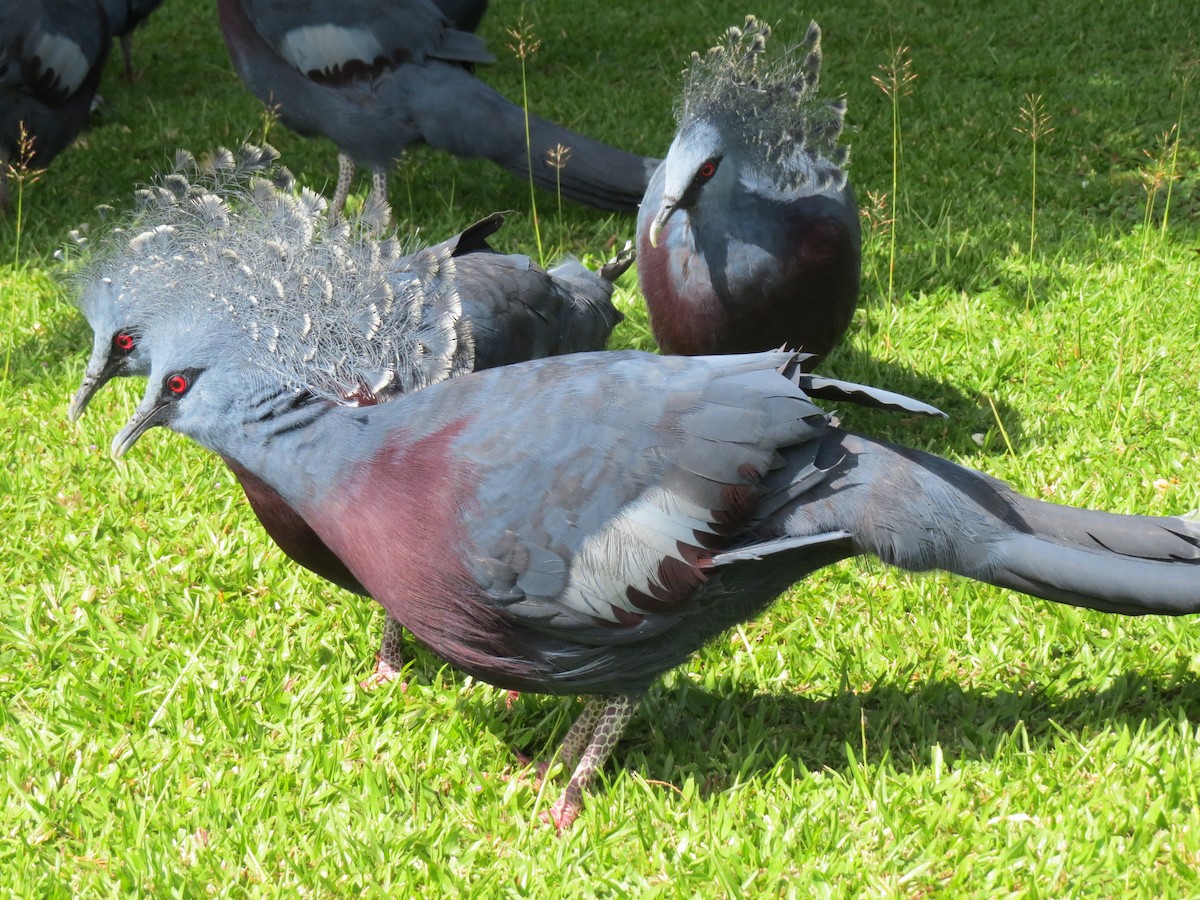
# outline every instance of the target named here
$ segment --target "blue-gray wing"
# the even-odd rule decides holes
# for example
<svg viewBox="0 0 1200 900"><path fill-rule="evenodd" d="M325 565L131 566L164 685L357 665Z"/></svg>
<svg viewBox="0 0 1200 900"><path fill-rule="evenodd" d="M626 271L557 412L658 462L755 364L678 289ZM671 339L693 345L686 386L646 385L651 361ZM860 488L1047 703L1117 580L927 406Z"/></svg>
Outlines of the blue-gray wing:
<svg viewBox="0 0 1200 900"><path fill-rule="evenodd" d="M71 2L52 4L8 4L0 13L0 87L19 87L46 103L61 103L79 90L95 65L106 53L109 35L100 20L99 11L90 2Z"/></svg>
<svg viewBox="0 0 1200 900"><path fill-rule="evenodd" d="M317 3L312 0L241 0L260 35L272 45L289 64L305 75L335 79L343 72L374 69L408 63L421 64L428 58L468 62L493 62L482 39L453 27L441 9L430 0L403 0L396 2Z"/></svg>
<svg viewBox="0 0 1200 900"><path fill-rule="evenodd" d="M763 490L763 478L784 463L778 449L818 438L826 429L826 417L781 370L792 358L782 353L692 359L631 353L577 355L470 376L430 388L440 404L455 404L466 422L453 445L458 464L470 475L476 507L464 519L472 572L491 600L508 614L542 630L606 642L642 637L670 626L683 613L723 553L754 545L754 527L820 472L798 473L782 489Z"/></svg>
<svg viewBox="0 0 1200 900"><path fill-rule="evenodd" d="M503 214L496 213L476 223L463 232L433 247L447 251L455 261L455 284L462 303L463 317L473 341L475 371L556 355L603 349L622 315L610 301L614 290L612 280L592 272L576 260L569 260L548 271L523 254L503 254L494 250L486 241L503 223Z"/></svg>

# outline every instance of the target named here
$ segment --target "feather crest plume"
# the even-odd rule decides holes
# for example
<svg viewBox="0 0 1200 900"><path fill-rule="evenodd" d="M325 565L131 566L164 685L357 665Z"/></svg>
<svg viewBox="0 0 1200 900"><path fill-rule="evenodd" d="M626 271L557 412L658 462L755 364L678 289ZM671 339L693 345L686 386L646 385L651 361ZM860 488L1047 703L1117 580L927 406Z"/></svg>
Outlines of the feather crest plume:
<svg viewBox="0 0 1200 900"><path fill-rule="evenodd" d="M367 209L363 218L327 223L325 198L307 189L299 190L272 148L245 146L237 151L221 149L201 163L185 152L178 153L173 169L136 194L134 210L93 238L75 234L90 258L82 270L79 304L95 328L99 319L124 318L145 334L187 323L189 333L293 386L340 403L377 402L472 369L473 348L454 283L454 261L446 249L408 247L393 234L379 236L381 221Z"/></svg>
<svg viewBox="0 0 1200 900"><path fill-rule="evenodd" d="M728 28L718 44L703 54L693 52L674 111L681 130L702 122L712 123L744 155L750 168L785 193L811 184L816 190L841 189L845 183L850 148L840 143L846 108L845 98L828 100L818 95L821 63L820 27L812 21L802 42L769 62L765 57L771 27L753 16L747 16L744 26Z"/></svg>

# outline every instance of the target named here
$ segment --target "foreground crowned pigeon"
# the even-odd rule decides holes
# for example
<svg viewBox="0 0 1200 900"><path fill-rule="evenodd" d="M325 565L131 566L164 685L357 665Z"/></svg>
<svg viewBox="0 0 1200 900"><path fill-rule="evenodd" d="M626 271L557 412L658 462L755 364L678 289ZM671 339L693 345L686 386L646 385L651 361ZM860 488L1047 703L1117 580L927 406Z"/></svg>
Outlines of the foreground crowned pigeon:
<svg viewBox="0 0 1200 900"><path fill-rule="evenodd" d="M494 61L482 39L457 27L448 15L464 4L445 3L445 10L430 0L401 0L386 4L352 0L336 3L290 2L286 0L218 0L221 27L236 71L253 93L280 115L284 123L301 134L329 136L339 147L339 175L331 212L339 213L346 199L355 165L369 166L373 173L372 197L386 203L386 176L405 147L421 142L461 157L482 157L571 200L607 210L635 211L657 161L622 151L525 112L474 76L474 64ZM570 152L560 169L553 166L551 156L559 145Z"/></svg>
<svg viewBox="0 0 1200 900"><path fill-rule="evenodd" d="M769 62L764 57L770 27L750 16L742 28L729 28L721 43L703 55L693 54L677 106L678 132L647 190L638 217L639 280L647 304L653 333L662 351L688 355L751 352L785 344L821 356L837 344L850 324L859 294L861 247L860 223L854 193L846 175L847 149L839 144L846 102L819 97L820 31L813 22L803 43Z"/></svg>
<svg viewBox="0 0 1200 900"><path fill-rule="evenodd" d="M633 352L576 354L449 378L381 405L357 400L376 372L348 365L321 340L321 305L297 305L290 325L276 321L268 331L225 298L242 290L239 276L222 266L194 265L164 242L162 276L180 288L143 325L152 366L144 399L112 445L120 457L152 426L166 426L233 460L278 493L384 608L436 653L463 671L505 689L590 696L561 753L574 774L549 814L561 830L578 815L585 788L611 751L638 701L659 676L734 625L759 614L780 592L820 567L860 554L911 570L942 569L1053 601L1118 614L1189 614L1200 611L1200 525L1181 519L1115 515L1055 505L1023 496L993 478L932 455L840 429L812 399L817 397L935 414L929 406L883 391L804 374L794 354L780 352L712 357L665 357Z"/></svg>
<svg viewBox="0 0 1200 900"><path fill-rule="evenodd" d="M228 304L255 318L265 331L293 323L296 303L319 302L324 354L340 353L343 365L373 372L358 389L357 402L379 402L464 372L555 354L602 349L621 316L611 303L613 281L630 262L622 258L595 274L571 259L548 271L524 255L496 253L486 242L504 220L496 214L436 246L405 251L396 240L372 236L378 223L326 223L324 199L310 192L296 192L289 172L278 165L274 148L245 145L236 152L221 150L202 163L181 151L172 171L138 193L138 211L99 234L74 234L91 258L79 279L78 301L94 332L92 354L67 414L75 421L101 387L114 377L143 376L151 371L151 357L141 338L147 317L179 290L167 278L182 273L176 261L162 252L187 256L193 269L227 267L239 279L237 291L226 291ZM359 582L276 492L230 457L225 458L270 537L295 561L349 591L366 593ZM388 619L375 680L391 678L400 667L400 629ZM424 341L419 352L411 348L416 334Z"/></svg>

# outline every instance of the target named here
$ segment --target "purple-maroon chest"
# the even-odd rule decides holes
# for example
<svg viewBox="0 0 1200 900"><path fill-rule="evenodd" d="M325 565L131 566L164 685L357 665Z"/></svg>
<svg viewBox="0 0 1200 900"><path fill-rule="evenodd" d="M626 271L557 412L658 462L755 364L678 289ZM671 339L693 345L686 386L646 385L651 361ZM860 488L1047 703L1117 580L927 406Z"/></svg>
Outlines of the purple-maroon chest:
<svg viewBox="0 0 1200 900"><path fill-rule="evenodd" d="M647 304L652 331L661 351L668 354L699 355L716 351L710 349L715 337L728 332L728 312L714 291L707 263L702 255L696 252L686 228L683 214L677 214L664 225L657 248L652 247L644 230L638 237L638 274L640 287Z"/></svg>
<svg viewBox="0 0 1200 900"><path fill-rule="evenodd" d="M753 352L785 346L818 354L827 353L840 339L851 321L859 290L860 250L856 218L851 223L836 206L829 208L780 209L770 216L691 217L682 209L665 224L657 249L650 247L646 235L639 235L639 276L650 313L652 331L663 352L690 355ZM830 204L826 198L808 198Z"/></svg>
<svg viewBox="0 0 1200 900"><path fill-rule="evenodd" d="M309 524L272 488L250 471L229 457L223 456L224 460L241 485L254 512L269 535L289 558L323 578L351 592L362 594L366 591L342 562L317 535Z"/></svg>
<svg viewBox="0 0 1200 900"><path fill-rule="evenodd" d="M411 443L399 433L371 457L340 473L319 507L304 512L319 535L375 600L433 651L468 672L505 687L507 678L526 673L529 667L520 663L519 629L491 603L469 568L477 551L471 545L463 522L466 516L486 514L476 508L472 473L454 456L454 438L464 425L461 421Z"/></svg>

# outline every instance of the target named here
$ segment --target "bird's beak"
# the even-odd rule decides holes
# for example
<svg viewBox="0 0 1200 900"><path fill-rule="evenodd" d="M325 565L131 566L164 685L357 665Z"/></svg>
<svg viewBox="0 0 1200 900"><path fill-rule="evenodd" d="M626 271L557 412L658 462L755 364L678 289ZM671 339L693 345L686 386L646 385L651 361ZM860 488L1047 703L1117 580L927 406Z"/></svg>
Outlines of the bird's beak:
<svg viewBox="0 0 1200 900"><path fill-rule="evenodd" d="M112 355L106 345L102 350L94 350L88 363L79 387L69 405L67 414L70 421L77 421L82 415L93 396L106 384L121 372L123 362L121 357Z"/></svg>
<svg viewBox="0 0 1200 900"><path fill-rule="evenodd" d="M77 391L70 401L67 412L69 421L74 422L80 418L94 394L103 386L104 381L90 373L86 373Z"/></svg>
<svg viewBox="0 0 1200 900"><path fill-rule="evenodd" d="M122 457L142 435L151 428L164 423L165 413L169 407L169 403L153 398L142 403L124 427L114 439L111 448L111 456L115 459Z"/></svg>
<svg viewBox="0 0 1200 900"><path fill-rule="evenodd" d="M678 207L679 199L674 197L668 197L664 196L662 204L657 214L651 223L648 236L651 247L657 248L660 232L670 217Z"/></svg>
<svg viewBox="0 0 1200 900"><path fill-rule="evenodd" d="M77 421L82 415L93 396L102 387L115 375L114 366L111 360L106 360L102 366L96 366L90 363L77 391L71 400L67 412L69 420L73 422Z"/></svg>

